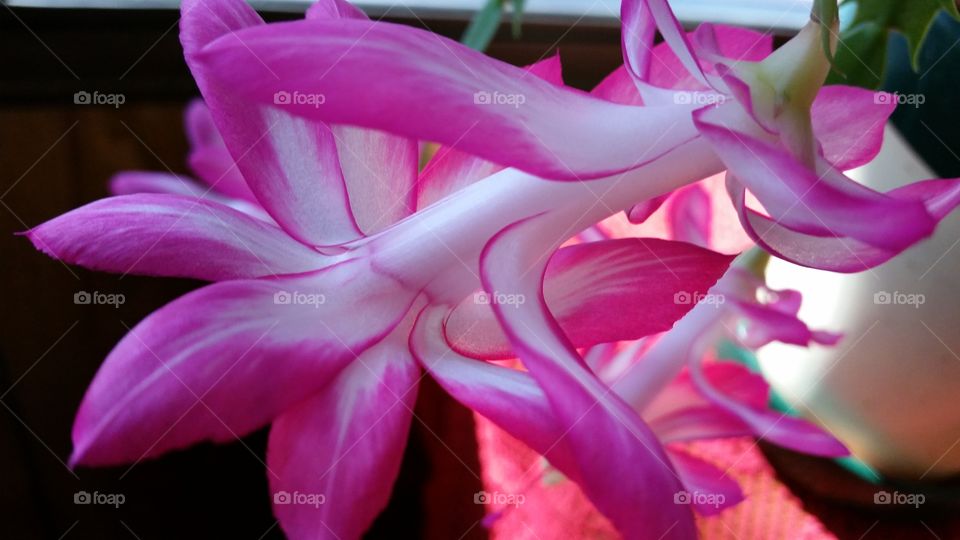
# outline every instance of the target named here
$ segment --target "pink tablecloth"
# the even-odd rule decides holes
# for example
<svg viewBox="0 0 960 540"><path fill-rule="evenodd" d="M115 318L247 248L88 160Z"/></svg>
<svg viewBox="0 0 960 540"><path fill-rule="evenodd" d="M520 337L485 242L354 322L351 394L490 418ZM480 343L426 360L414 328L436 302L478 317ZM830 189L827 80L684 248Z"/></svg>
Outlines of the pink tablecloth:
<svg viewBox="0 0 960 540"><path fill-rule="evenodd" d="M585 498L576 485L556 473L543 475L544 461L520 442L506 434L482 417L476 416L478 441L485 488L490 493L523 494L523 504L504 507L489 506L488 513L492 538L541 540L583 538L597 539L618 538L608 521L599 514ZM733 439L690 444L687 449L725 470L739 482L747 497L744 502L715 516L696 518L701 537L709 539L758 540L789 539L793 540L832 539L836 537L826 530L818 519L804 510L800 501L776 477L774 472L752 439Z"/></svg>

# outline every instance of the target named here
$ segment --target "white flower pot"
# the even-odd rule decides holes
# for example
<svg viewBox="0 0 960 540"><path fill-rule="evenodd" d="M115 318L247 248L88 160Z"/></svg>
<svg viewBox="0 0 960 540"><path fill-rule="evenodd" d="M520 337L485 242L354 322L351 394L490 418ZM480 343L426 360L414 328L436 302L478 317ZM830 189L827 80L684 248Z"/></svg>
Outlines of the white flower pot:
<svg viewBox="0 0 960 540"><path fill-rule="evenodd" d="M774 259L768 267L768 281L773 288L795 288L804 294L801 316L811 327L843 332L846 336L836 348L816 347L810 349L774 344L761 349L759 356L763 372L776 391L810 418L826 426L852 450L853 454L887 475L899 478L926 481L960 472L960 211L943 220L934 236L876 269L848 276L804 268ZM883 192L913 180L935 177L908 148L897 133L888 127L883 150L875 162L850 174L859 181Z"/></svg>

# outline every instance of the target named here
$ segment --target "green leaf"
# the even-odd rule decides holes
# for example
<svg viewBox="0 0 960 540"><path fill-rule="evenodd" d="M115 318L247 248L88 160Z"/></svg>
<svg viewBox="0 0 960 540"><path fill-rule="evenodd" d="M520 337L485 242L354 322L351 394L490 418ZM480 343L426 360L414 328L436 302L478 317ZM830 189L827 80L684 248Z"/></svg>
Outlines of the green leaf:
<svg viewBox="0 0 960 540"><path fill-rule="evenodd" d="M502 0L488 0L484 7L477 12L471 20L461 39L462 44L479 51L484 51L489 45L499 27L502 17Z"/></svg>
<svg viewBox="0 0 960 540"><path fill-rule="evenodd" d="M512 35L514 39L519 39L521 36L521 29L524 6L525 0L512 0L512 5L513 9L512 16Z"/></svg>
<svg viewBox="0 0 960 540"><path fill-rule="evenodd" d="M821 27L821 45L825 55L832 65L836 68L834 64L834 56L831 52L831 34L834 23L838 17L838 8L836 0L816 0L814 7L814 12Z"/></svg>
<svg viewBox="0 0 960 540"><path fill-rule="evenodd" d="M913 69L917 72L921 47L936 17L943 11L960 20L960 15L954 0L845 0L844 4L851 4L856 7L853 19L840 36L842 44L838 46L837 57L843 55L847 58L837 61L837 69L848 76L843 82L877 89L882 81L882 72L887 39L890 31L895 31L905 35ZM844 71L852 67L857 71L853 75Z"/></svg>
<svg viewBox="0 0 960 540"><path fill-rule="evenodd" d="M887 30L874 22L869 21L856 24L843 33L842 40L838 43L834 61L835 69L828 77L826 84L842 84L858 86L866 88L878 88L883 81L887 43Z"/></svg>
<svg viewBox="0 0 960 540"><path fill-rule="evenodd" d="M954 19L960 20L960 10L958 10L958 6L955 0L940 0L941 8L948 12Z"/></svg>

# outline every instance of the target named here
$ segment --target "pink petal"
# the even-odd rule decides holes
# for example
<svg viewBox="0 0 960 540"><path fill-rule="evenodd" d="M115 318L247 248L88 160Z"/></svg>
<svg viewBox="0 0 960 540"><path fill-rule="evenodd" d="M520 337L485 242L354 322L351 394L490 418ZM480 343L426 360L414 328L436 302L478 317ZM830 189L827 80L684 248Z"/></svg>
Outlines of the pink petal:
<svg viewBox="0 0 960 540"><path fill-rule="evenodd" d="M623 42L625 65L611 72L591 93L596 96L617 103L639 105L643 103L632 73L638 82L644 82L657 88L708 90L691 76L667 43L652 46L652 33L643 38L641 34L652 29L648 19L632 23L624 19ZM758 61L766 57L772 50L772 36L745 29L720 25L710 25L713 29L720 56L735 61ZM633 17L641 17L646 13L638 10L635 2L631 7Z"/></svg>
<svg viewBox="0 0 960 540"><path fill-rule="evenodd" d="M733 299L730 306L743 317L745 326L738 329L738 338L744 345L755 349L774 341L803 346L808 346L814 342L827 342L824 344L834 344L839 340L839 336L832 334L810 330L805 323L796 318L796 314L788 314L767 306Z"/></svg>
<svg viewBox="0 0 960 540"><path fill-rule="evenodd" d="M358 8L345 0L318 0L309 7L306 13L306 18L335 19L349 18L367 20L366 14Z"/></svg>
<svg viewBox="0 0 960 540"><path fill-rule="evenodd" d="M423 169L418 183L417 208L424 208L445 197L479 180L487 177L505 168L495 163L461 151L449 146L441 146Z"/></svg>
<svg viewBox="0 0 960 540"><path fill-rule="evenodd" d="M218 192L228 196L255 204L259 204L230 155L214 123L209 109L201 99L195 99L187 107L184 120L188 140L190 144L190 153L188 163L197 176Z"/></svg>
<svg viewBox="0 0 960 540"><path fill-rule="evenodd" d="M358 238L361 234L354 222L338 160L334 137L326 125L291 116L286 102L296 98L291 84L272 73L264 74L280 86L262 106L256 106L238 96L234 86L213 80L199 59L203 48L220 36L235 35L244 28L263 26L262 19L243 1L206 2L199 0L189 0L182 3L181 38L187 61L230 153L243 177L262 205L287 232L302 242L315 245L337 244Z"/></svg>
<svg viewBox="0 0 960 540"><path fill-rule="evenodd" d="M328 258L292 239L277 227L215 202L175 195L157 194L139 194L106 198L78 208L31 229L26 234L37 248L55 258L92 269L120 273L188 277L214 281L218 280L289 274L314 270L328 264Z"/></svg>
<svg viewBox="0 0 960 540"><path fill-rule="evenodd" d="M745 203L745 193L743 187L735 181L728 181L728 188L745 232L761 247L780 258L805 266L838 272L857 272L880 265L896 255L898 251L875 247L854 239L845 237L823 237L804 234L787 228L775 221L747 207ZM934 219L941 220L960 203L960 179L934 179L914 183L888 192L888 196L901 199L921 201Z"/></svg>
<svg viewBox="0 0 960 540"><path fill-rule="evenodd" d="M621 17L624 28L624 56L628 63L633 64L632 71L641 80L647 80L644 62L649 66L650 59L643 60L644 50L636 51L637 47L643 48L651 41L654 22L664 40L686 72L704 87L709 87L707 76L701 67L686 33L674 15L667 0L623 0L621 7ZM635 50L627 50L628 47Z"/></svg>
<svg viewBox="0 0 960 540"><path fill-rule="evenodd" d="M188 164L198 177L216 191L227 196L259 204L258 200L241 173L239 167L235 164L226 147L222 146L205 146L192 149L188 157Z"/></svg>
<svg viewBox="0 0 960 540"><path fill-rule="evenodd" d="M389 500L394 482L399 471L412 417L420 371L407 349L407 332L396 332L390 337L364 352L319 393L280 415L271 427L267 455L268 476L274 512L287 536L292 539L337 538L360 538Z"/></svg>
<svg viewBox="0 0 960 540"><path fill-rule="evenodd" d="M700 109L695 115L695 120L701 132L713 146L732 174L753 192L771 215L786 227L802 232L823 236L847 236L884 249L902 250L932 233L935 222L919 202L891 198L858 184L826 164L819 174L802 165L782 147L772 145L753 134L735 131L723 123L722 113L715 113L726 107Z"/></svg>
<svg viewBox="0 0 960 540"><path fill-rule="evenodd" d="M545 393L566 435L565 439L580 468L583 491L626 537L692 538L696 533L690 510L673 503L673 494L679 490L680 483L656 437L637 415L590 372L547 310L542 297L542 281L547 262L539 236L552 227L551 221L540 217L509 226L494 238L485 249L481 259L482 279L487 290L525 294L527 302L518 306L494 305L494 311L524 363Z"/></svg>
<svg viewBox="0 0 960 540"><path fill-rule="evenodd" d="M223 140L213 121L210 111L202 99L194 98L188 105L184 113L184 125L187 138L191 148L196 148L212 146L223 146Z"/></svg>
<svg viewBox="0 0 960 540"><path fill-rule="evenodd" d="M689 364L693 380L701 392L718 406L737 416L754 430L757 436L784 447L808 454L831 457L848 456L850 452L834 437L823 429L805 420L792 417L784 413L775 412L738 399L720 390L711 379L706 376L702 364L702 359L696 358ZM730 371L727 376L743 377L743 375Z"/></svg>
<svg viewBox="0 0 960 540"><path fill-rule="evenodd" d="M221 282L195 291L156 311L135 327L111 352L86 393L74 424L72 462L97 466L134 462L207 440L225 443L263 426L279 414L323 388L335 374L360 353L387 335L403 317L414 295L386 277L378 275L363 261L352 261L299 277Z"/></svg>
<svg viewBox="0 0 960 540"><path fill-rule="evenodd" d="M659 209L662 205L673 193L667 193L635 205L627 211L627 215L628 219L631 223L638 224L642 223L648 219L651 215Z"/></svg>
<svg viewBox="0 0 960 540"><path fill-rule="evenodd" d="M628 70L626 65L622 65L604 78L591 92L592 95L615 103L638 106L643 105L643 101L642 96L632 78L631 74Z"/></svg>
<svg viewBox="0 0 960 540"><path fill-rule="evenodd" d="M112 195L128 195L144 193L170 194L196 198L204 198L210 195L209 190L188 177L167 173L151 171L122 171L113 176L109 182L109 190Z"/></svg>
<svg viewBox="0 0 960 540"><path fill-rule="evenodd" d="M544 282L544 298L550 311L575 347L587 347L600 343L634 339L665 330L694 306L692 302L677 302L678 295L694 296L705 293L725 271L733 258L683 243L654 239L617 239L574 245L561 249L550 259ZM498 300L508 304L513 301L533 302L532 298L514 298L505 292L500 295L474 295L461 302L446 321L447 334L453 348L462 354L484 358L508 358L514 356L509 342L496 322L491 308Z"/></svg>
<svg viewBox="0 0 960 540"><path fill-rule="evenodd" d="M745 28L720 24L703 23L693 32L688 34L688 38L693 38L693 42L699 46L710 44L710 52L716 58L722 59L728 64L734 65L739 62L759 62L768 56L773 50L773 34L765 32L759 32ZM708 38L706 43L702 38Z"/></svg>
<svg viewBox="0 0 960 540"><path fill-rule="evenodd" d="M823 148L824 158L839 170L847 170L863 165L871 161L879 151L882 143L884 126L896 107L896 102L886 94L849 86L835 85L822 88L813 103L811 110L811 120L814 133ZM877 99L884 96L889 99Z"/></svg>
<svg viewBox="0 0 960 540"><path fill-rule="evenodd" d="M112 195L128 195L148 193L179 195L219 203L271 224L275 224L272 218L256 203L223 195L211 187L204 186L191 179L182 176L166 173L151 171L123 171L113 176L109 183L109 190Z"/></svg>
<svg viewBox="0 0 960 540"><path fill-rule="evenodd" d="M621 47L624 60L624 72L632 79L648 81L650 72L653 42L656 29L656 24L648 7L641 1L624 0L621 5L621 18L622 28ZM631 80L618 76L615 80L626 82ZM604 81L601 85L607 88L612 88L608 82Z"/></svg>
<svg viewBox="0 0 960 540"><path fill-rule="evenodd" d="M462 188L503 169L503 166L497 164L459 150L454 146L441 146L424 168L419 178L417 208L423 208ZM526 72L563 87L561 60L559 53L526 67Z"/></svg>
<svg viewBox="0 0 960 540"><path fill-rule="evenodd" d="M651 110L620 106L525 75L521 69L497 61L437 35L407 27L356 20L309 20L249 28L228 34L203 49L195 58L224 87L233 89L241 96L263 103L271 103L275 92L285 89L326 96L324 107L293 105L286 109L309 118L380 129L417 139L439 142L503 165L514 166L546 178L573 180L603 176L637 167L689 139L683 106Z"/></svg>
<svg viewBox="0 0 960 540"><path fill-rule="evenodd" d="M525 67L527 73L549 82L555 85L563 87L564 83L562 72L562 64L559 52L555 52L554 54Z"/></svg>
<svg viewBox="0 0 960 540"><path fill-rule="evenodd" d="M650 403L643 408L642 415L664 443L745 436L753 435L753 430L737 416L713 403L695 385L688 370L684 370L672 381L663 388ZM744 367L727 362L715 362L703 365L705 376L721 391L757 408L767 407L769 388L763 378L755 376Z"/></svg>
<svg viewBox="0 0 960 540"><path fill-rule="evenodd" d="M426 309L421 315L410 339L411 350L419 362L448 393L461 403L487 418L540 454L546 456L550 463L575 480L579 475L579 469L567 446L563 432L544 393L529 374L510 368L461 356L450 348L443 336L443 308Z"/></svg>
<svg viewBox="0 0 960 540"><path fill-rule="evenodd" d="M681 449L670 447L667 452L677 472L680 476L684 487L684 492L678 497L678 501L693 505L700 515L707 516L715 515L730 507L735 505L744 500L744 496L737 481L727 475L725 471Z"/></svg>

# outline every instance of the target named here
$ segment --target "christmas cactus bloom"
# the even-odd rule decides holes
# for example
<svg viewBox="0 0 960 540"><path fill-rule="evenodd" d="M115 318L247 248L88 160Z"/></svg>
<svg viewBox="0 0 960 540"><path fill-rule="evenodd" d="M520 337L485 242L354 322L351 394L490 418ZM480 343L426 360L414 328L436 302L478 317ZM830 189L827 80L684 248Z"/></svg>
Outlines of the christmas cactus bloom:
<svg viewBox="0 0 960 540"><path fill-rule="evenodd" d="M713 26L687 37L663 1L623 2L625 70L592 95L562 87L557 57L525 70L503 64L436 35L368 19L343 0L323 0L309 9L306 20L266 25L243 0L187 0L182 4L181 41L213 122L188 122L192 169L218 193L146 179L114 181L114 189L128 194L92 203L28 231L36 247L62 260L100 270L198 278L216 282L174 301L143 320L112 351L84 397L73 429L73 464L111 465L138 461L205 440L228 441L271 423L267 462L275 513L291 538L359 537L386 502L399 466L421 370L417 360L434 371L459 350L483 350L490 357L518 357L527 372L511 371L517 390L470 397L483 415L515 403L500 421L574 480L626 538L691 538L695 533L691 512L672 498L691 479L689 462L667 455L648 408L629 402L592 371L578 350L666 331L694 305L672 301L678 293L702 295L724 274L732 258L686 243L636 238L605 239L562 247L566 241L614 213L629 210L638 221L667 193L726 170L746 228L784 256L810 264L848 269L876 264L926 236L958 200L956 181L929 181L895 194L879 194L852 183L836 170L873 156L888 108L877 107L871 93L840 88L816 105L825 59L813 26L761 61L750 33ZM757 432L770 423L755 401L732 402L723 384L693 362L689 373L700 392L742 429ZM786 305L759 307L743 300L736 312L753 320L752 339L814 339L791 325L772 324L771 319L793 317ZM840 450L820 433L789 425L772 435L782 444L828 455ZM670 362L642 378L660 386L623 395L647 398L672 382L692 352L670 348ZM421 139L446 145L418 175L417 146ZM692 335L717 331L714 319L689 322L687 346L702 346ZM741 204L744 185L756 196L768 214ZM755 231L765 220L785 231L773 240ZM655 23L670 47L649 52ZM676 73L669 86L655 76L657 61ZM479 385L490 365L470 359ZM297 504L290 493L311 495L324 504ZM837 111L855 111L846 123L835 122ZM683 208L698 208L696 193ZM739 61L750 50L758 62Z"/></svg>

